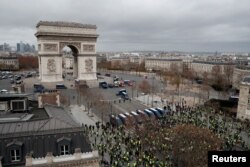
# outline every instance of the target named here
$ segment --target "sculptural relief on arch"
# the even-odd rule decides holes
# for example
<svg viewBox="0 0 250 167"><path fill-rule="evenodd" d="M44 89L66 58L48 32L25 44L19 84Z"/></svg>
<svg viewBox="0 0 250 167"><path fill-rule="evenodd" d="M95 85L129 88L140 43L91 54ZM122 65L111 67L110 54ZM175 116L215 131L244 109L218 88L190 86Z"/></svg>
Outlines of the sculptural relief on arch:
<svg viewBox="0 0 250 167"><path fill-rule="evenodd" d="M95 25L89 25L77 23L67 22L57 22L41 21L36 26L37 30L36 34L38 45L39 71L39 79L43 82L58 82L63 80L62 75L62 49L66 46L70 47L73 52L74 59L76 60L74 64L74 74L76 79L81 80L97 80L96 73L96 43L98 35L97 34Z"/></svg>

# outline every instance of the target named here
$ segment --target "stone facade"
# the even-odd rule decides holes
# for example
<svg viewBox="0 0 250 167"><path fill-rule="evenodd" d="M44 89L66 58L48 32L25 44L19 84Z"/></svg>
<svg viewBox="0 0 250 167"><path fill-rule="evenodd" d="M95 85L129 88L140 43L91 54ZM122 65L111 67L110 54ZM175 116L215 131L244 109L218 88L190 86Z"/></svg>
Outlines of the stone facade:
<svg viewBox="0 0 250 167"><path fill-rule="evenodd" d="M181 68L182 66L182 59L171 59L155 58L149 58L145 59L145 68L148 70L170 70L171 66L174 64L175 64L179 67Z"/></svg>
<svg viewBox="0 0 250 167"><path fill-rule="evenodd" d="M73 53L74 59L74 73L75 77L79 80L97 80L96 73L96 41L98 36L96 32L96 25L87 25L78 23L62 22L52 22L42 21L37 24L37 30L36 35L38 43L39 64L39 68L40 78L42 82L55 82L62 81L62 49L66 46L70 47Z"/></svg>
<svg viewBox="0 0 250 167"><path fill-rule="evenodd" d="M181 70L187 70L191 69L195 72L197 72L197 74L203 76L201 75L205 72L209 74L210 74L215 66L220 66L221 72L224 73L224 70L226 66L232 66L233 69L234 63L228 62L220 62L202 61L195 61L180 59L176 59L152 58L148 58L146 59L145 60L145 68L148 70L152 69L155 70L170 70L171 66L174 64L176 64L179 68Z"/></svg>
<svg viewBox="0 0 250 167"><path fill-rule="evenodd" d="M1 55L1 52L0 54L0 70L19 70L19 61L16 55L11 55L13 54L8 53Z"/></svg>
<svg viewBox="0 0 250 167"><path fill-rule="evenodd" d="M238 105L237 114L237 118L242 119L249 119L250 121L250 83L248 82L241 82L240 87L240 92Z"/></svg>

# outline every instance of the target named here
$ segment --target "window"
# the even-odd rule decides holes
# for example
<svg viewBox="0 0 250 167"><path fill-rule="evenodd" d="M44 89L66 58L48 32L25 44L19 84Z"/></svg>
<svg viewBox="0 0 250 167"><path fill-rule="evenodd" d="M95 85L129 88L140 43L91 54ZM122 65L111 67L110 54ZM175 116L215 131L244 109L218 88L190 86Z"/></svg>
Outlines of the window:
<svg viewBox="0 0 250 167"><path fill-rule="evenodd" d="M21 156L20 151L19 149L12 149L10 152L10 157L12 162L20 161L21 160Z"/></svg>
<svg viewBox="0 0 250 167"><path fill-rule="evenodd" d="M69 153L69 145L61 145L60 150L60 155L68 155Z"/></svg>

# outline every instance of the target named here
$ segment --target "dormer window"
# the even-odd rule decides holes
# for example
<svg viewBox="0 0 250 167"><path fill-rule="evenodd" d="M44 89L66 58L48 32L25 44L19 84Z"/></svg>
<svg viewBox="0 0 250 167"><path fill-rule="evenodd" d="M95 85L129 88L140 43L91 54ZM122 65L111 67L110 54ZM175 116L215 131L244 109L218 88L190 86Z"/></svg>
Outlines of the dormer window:
<svg viewBox="0 0 250 167"><path fill-rule="evenodd" d="M58 150L58 155L67 155L71 153L71 139L67 137L62 137L57 140Z"/></svg>
<svg viewBox="0 0 250 167"><path fill-rule="evenodd" d="M21 150L19 149L11 149L10 152L10 158L11 162L14 162L21 161Z"/></svg>
<svg viewBox="0 0 250 167"><path fill-rule="evenodd" d="M7 151L9 156L8 157L9 161L14 163L17 162L22 161L22 147L23 143L19 141L14 141L12 142L7 144Z"/></svg>
<svg viewBox="0 0 250 167"><path fill-rule="evenodd" d="M68 155L69 153L69 145L61 145L60 148L61 146L60 151L60 155Z"/></svg>

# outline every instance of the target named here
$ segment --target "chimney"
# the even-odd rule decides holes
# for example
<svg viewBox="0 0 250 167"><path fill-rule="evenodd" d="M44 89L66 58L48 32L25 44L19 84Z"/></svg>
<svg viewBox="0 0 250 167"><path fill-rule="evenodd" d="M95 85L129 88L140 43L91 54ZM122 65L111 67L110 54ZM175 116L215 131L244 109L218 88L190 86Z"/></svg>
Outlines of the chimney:
<svg viewBox="0 0 250 167"><path fill-rule="evenodd" d="M31 155L27 155L26 158L25 166L32 166L32 156ZM0 166L1 167L1 164Z"/></svg>
<svg viewBox="0 0 250 167"><path fill-rule="evenodd" d="M76 148L75 150L74 157L77 159L75 160L80 160L81 158L81 153L82 155L81 150L80 148Z"/></svg>
<svg viewBox="0 0 250 167"><path fill-rule="evenodd" d="M48 152L45 158L46 159L48 164L54 163L53 162L53 156L52 152Z"/></svg>
<svg viewBox="0 0 250 167"><path fill-rule="evenodd" d="M56 91L51 91L49 92L43 93L38 95L38 108L43 108L45 104L56 105L54 106L58 106L62 105L60 103L60 94Z"/></svg>

